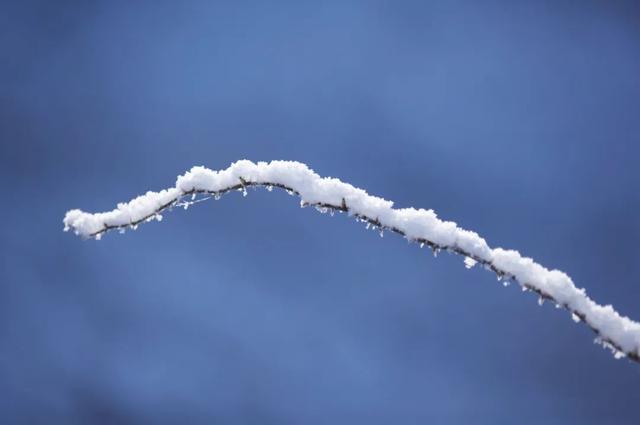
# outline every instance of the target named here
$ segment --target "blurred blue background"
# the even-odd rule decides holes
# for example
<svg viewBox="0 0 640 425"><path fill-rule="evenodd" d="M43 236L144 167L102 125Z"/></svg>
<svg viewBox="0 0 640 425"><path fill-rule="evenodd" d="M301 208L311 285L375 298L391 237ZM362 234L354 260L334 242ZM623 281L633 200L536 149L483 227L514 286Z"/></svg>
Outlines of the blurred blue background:
<svg viewBox="0 0 640 425"><path fill-rule="evenodd" d="M216 423L261 424L398 423L638 424L640 368L592 344L593 333L550 305L539 307L534 296L500 285L490 272L464 269L461 258L444 254L437 258L393 235L381 238L344 216L329 217L304 208L283 192L250 191L248 198L235 194L167 215L161 224L149 224L125 235L109 234L100 241L83 241L62 231L62 216L70 207L102 212L147 190L173 186L176 177L195 164L224 169L235 159L304 161L322 175L334 176L405 206L434 208L440 216L481 233L491 245L517 249L548 267L564 270L598 302L615 306L621 313L640 320L640 170L640 11L634 1L472 2L453 1L279 2L88 2L84 1L2 2L0 17L0 147L2 203L0 236L0 420L1 424Z"/></svg>

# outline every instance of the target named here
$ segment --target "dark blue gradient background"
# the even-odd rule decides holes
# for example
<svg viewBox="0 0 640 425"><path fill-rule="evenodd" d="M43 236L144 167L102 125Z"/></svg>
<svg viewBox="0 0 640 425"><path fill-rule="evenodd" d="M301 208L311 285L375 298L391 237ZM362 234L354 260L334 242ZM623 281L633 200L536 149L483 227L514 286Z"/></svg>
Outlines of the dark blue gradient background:
<svg viewBox="0 0 640 425"><path fill-rule="evenodd" d="M551 306L538 307L535 297L514 287L503 288L489 272L464 269L461 258L444 254L434 260L430 253L389 234L383 239L343 216L329 217L302 208L285 193L250 192L247 198L235 194L167 215L162 224L149 224L125 235L109 234L101 242L83 241L62 231L62 216L70 207L102 212L147 190L172 186L176 176L196 164L221 169L238 159L294 159L405 206L434 208L440 216L481 233L491 245L517 249L548 267L564 270L598 302L615 306L621 313L640 320L640 168L640 12L632 2L602 1L527 2L179 2L3 2L0 8L0 147L2 203L0 237L0 420L1 424L214 423L263 424L508 424L637 424L640 411L640 368L593 345L591 332Z"/></svg>

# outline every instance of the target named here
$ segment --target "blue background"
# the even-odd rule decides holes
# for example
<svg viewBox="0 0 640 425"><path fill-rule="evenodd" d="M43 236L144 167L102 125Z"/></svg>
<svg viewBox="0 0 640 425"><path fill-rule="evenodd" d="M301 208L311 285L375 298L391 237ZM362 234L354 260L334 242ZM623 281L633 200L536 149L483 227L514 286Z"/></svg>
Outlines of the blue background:
<svg viewBox="0 0 640 425"><path fill-rule="evenodd" d="M561 312L512 286L504 289L489 272L465 269L460 257L442 254L437 258L391 234L382 239L346 217L316 214L282 192L251 191L246 199L236 193L167 215L161 224L149 224L125 235L109 234L100 242L84 241L62 231L62 216L70 207L102 212L147 190L172 186L177 176L195 164L224 169L235 159L304 161L322 175L334 176L405 206L434 208L440 216L480 233L491 245L517 249L548 267L564 270L599 303L612 304L623 314L640 320L639 168L640 140L640 12L633 2L601 1L407 2L403 1L331 2L2 2L0 17L0 147L2 203L0 237L0 422L4 424L202 423L303 424L545 423L638 424L640 368L592 344L593 333Z"/></svg>

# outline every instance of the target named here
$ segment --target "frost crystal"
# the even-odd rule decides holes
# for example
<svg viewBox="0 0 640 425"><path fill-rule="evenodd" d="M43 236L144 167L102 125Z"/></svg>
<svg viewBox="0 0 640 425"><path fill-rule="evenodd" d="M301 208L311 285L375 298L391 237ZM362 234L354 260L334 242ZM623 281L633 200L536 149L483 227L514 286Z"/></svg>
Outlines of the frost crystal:
<svg viewBox="0 0 640 425"><path fill-rule="evenodd" d="M471 257L467 256L464 260L464 264L467 269L471 269L473 267L477 264L477 261Z"/></svg>

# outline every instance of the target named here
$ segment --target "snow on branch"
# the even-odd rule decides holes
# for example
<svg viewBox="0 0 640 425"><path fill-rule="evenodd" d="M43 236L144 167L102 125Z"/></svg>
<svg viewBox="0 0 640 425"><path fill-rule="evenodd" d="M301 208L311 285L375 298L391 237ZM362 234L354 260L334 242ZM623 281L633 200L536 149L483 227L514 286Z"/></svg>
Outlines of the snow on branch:
<svg viewBox="0 0 640 425"><path fill-rule="evenodd" d="M246 195L248 187L265 187L270 192L275 186L301 198L301 206L312 206L322 212L343 212L382 232L386 230L402 235L411 242L429 246L436 253L443 250L465 256L465 267L470 268L477 263L492 271L507 284L511 281L518 283L523 290L537 293L541 305L545 299L569 311L574 321L584 323L596 333L596 341L612 351L616 358L626 357L640 363L640 324L616 312L611 305L602 306L590 299L584 289L576 287L568 275L558 270L550 270L515 251L489 247L485 240L476 233L459 227L453 222L440 220L434 211L414 208L395 209L392 202L368 194L363 190L334 178L322 178L302 163L289 161L254 162L244 160L233 163L227 170L215 171L198 165L177 179L175 187L157 192L150 191L126 203L121 203L112 211L92 214L76 209L67 212L63 221L65 231L72 230L81 237L100 239L103 233L117 229L135 228L141 223L153 220L161 220L163 211L177 207L188 208L191 204L212 197L216 199L230 191L241 191Z"/></svg>

